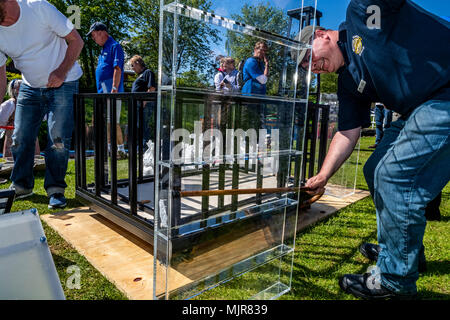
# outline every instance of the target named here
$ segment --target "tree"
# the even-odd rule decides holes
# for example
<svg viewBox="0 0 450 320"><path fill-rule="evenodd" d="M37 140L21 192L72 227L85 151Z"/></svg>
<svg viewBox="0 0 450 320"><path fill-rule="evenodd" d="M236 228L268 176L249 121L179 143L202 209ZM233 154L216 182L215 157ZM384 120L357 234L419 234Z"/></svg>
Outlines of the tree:
<svg viewBox="0 0 450 320"><path fill-rule="evenodd" d="M179 25L177 55L176 61L177 73L182 73L185 77L191 70L195 70L199 80L203 75L210 73L212 69L211 65L212 53L210 49L210 44L218 41L218 36L208 24L188 18L183 16L179 16ZM134 23L130 30L132 35L130 41L127 45L127 50L131 55L135 54L139 54L150 68L156 71L158 66L159 30L160 17L159 16L159 1L151 0L129 0L133 9L130 17ZM163 72L170 76L172 68L172 45L174 22L170 15L166 15L165 23L164 38L166 42L163 51ZM184 0L183 3L189 6L203 10L208 11L212 3L208 0Z"/></svg>
<svg viewBox="0 0 450 320"><path fill-rule="evenodd" d="M321 92L324 93L337 93L337 84L338 74L334 73L330 73L328 74L322 74L321 77Z"/></svg>

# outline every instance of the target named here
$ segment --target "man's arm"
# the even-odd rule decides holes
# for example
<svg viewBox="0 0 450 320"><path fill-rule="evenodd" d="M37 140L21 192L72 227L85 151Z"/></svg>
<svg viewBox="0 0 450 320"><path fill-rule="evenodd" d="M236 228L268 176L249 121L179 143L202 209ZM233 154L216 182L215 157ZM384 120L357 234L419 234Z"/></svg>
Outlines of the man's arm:
<svg viewBox="0 0 450 320"><path fill-rule="evenodd" d="M333 175L349 157L353 151L356 144L360 137L361 127L345 131L340 131L336 133L331 142L330 147L319 174L309 179L305 186L314 190L318 190L324 187Z"/></svg>
<svg viewBox="0 0 450 320"><path fill-rule="evenodd" d="M2 102L4 97L6 93L7 83L6 68L6 64L1 67L0 68L0 102Z"/></svg>
<svg viewBox="0 0 450 320"><path fill-rule="evenodd" d="M76 29L73 29L68 35L63 38L68 42L68 46L65 57L59 67L50 74L48 83L46 87L53 88L58 88L63 84L67 74L73 66L75 62L79 57L82 49L84 45L84 43Z"/></svg>
<svg viewBox="0 0 450 320"><path fill-rule="evenodd" d="M119 66L115 66L114 68L113 81L111 93L117 93L120 85L121 79L121 74L122 72L120 67ZM115 90L113 89L116 88Z"/></svg>

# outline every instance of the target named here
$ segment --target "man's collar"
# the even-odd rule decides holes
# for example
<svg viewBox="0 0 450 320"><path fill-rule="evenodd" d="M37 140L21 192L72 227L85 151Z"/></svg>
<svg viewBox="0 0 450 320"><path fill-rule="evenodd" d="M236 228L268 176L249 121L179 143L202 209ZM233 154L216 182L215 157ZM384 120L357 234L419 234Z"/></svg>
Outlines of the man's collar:
<svg viewBox="0 0 450 320"><path fill-rule="evenodd" d="M339 39L337 43L339 48L341 51L344 58L345 64L344 66L340 68L337 72L338 73L342 72L350 63L346 48L347 44L347 31L344 25L342 24L339 29Z"/></svg>
<svg viewBox="0 0 450 320"><path fill-rule="evenodd" d="M111 37L113 36L108 36L108 39L107 40L103 46L103 47L107 47L115 40Z"/></svg>

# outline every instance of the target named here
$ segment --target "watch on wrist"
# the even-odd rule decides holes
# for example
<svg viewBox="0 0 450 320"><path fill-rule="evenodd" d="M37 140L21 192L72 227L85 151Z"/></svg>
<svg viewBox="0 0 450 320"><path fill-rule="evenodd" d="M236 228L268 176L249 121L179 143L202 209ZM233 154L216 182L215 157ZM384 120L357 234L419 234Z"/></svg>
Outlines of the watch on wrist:
<svg viewBox="0 0 450 320"><path fill-rule="evenodd" d="M119 90L114 86L113 85L112 90L117 91Z"/></svg>

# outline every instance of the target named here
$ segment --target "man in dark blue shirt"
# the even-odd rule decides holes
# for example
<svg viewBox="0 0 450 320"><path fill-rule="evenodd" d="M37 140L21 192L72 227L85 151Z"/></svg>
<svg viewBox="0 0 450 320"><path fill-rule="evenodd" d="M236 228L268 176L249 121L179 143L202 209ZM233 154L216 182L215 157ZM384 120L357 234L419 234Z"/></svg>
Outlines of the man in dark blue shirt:
<svg viewBox="0 0 450 320"><path fill-rule="evenodd" d="M106 25L100 22L95 22L91 27L87 36L91 36L94 41L103 48L99 56L96 72L97 93L113 93L124 92L124 52L120 44L109 35ZM116 125L118 152L121 157L125 156L122 133L120 125L121 100L118 100L116 106L116 117L117 121ZM107 115L108 121L108 143L110 138L109 131L110 126L109 105L109 99L108 102Z"/></svg>
<svg viewBox="0 0 450 320"><path fill-rule="evenodd" d="M344 291L359 297L375 299L387 298L396 296L413 297L417 292L418 267L423 255L423 239L426 222L424 209L429 202L436 197L450 179L450 168L448 161L450 154L450 45L442 43L450 39L449 23L419 7L409 0L352 0L347 10L346 20L337 31L318 28L313 32L309 30L310 37L315 34L311 50L301 52L299 58L302 68L310 68L315 73L338 72L339 130L333 139L323 166L318 175L308 180L306 186L315 189L322 188L351 154L359 138L361 129L370 125L370 106L372 102L381 102L388 108L403 115L401 119L391 124L380 144L367 162L364 171L377 211L378 240L380 250L376 266L368 273L361 275L345 275L338 282ZM375 26L370 22L373 12L378 12L379 25ZM308 29L300 36L305 43L308 39Z"/></svg>
<svg viewBox="0 0 450 320"><path fill-rule="evenodd" d="M138 75L136 79L132 85L132 92L156 92L157 88L157 83L155 75L151 70L147 68L145 62L141 56L135 55L130 60L130 65L134 72ZM150 139L154 140L154 123L155 119L154 115L156 104L152 101L147 102L143 101L143 121L144 125L143 130L143 139L144 149L148 148L148 143ZM140 106L141 101L137 104Z"/></svg>

